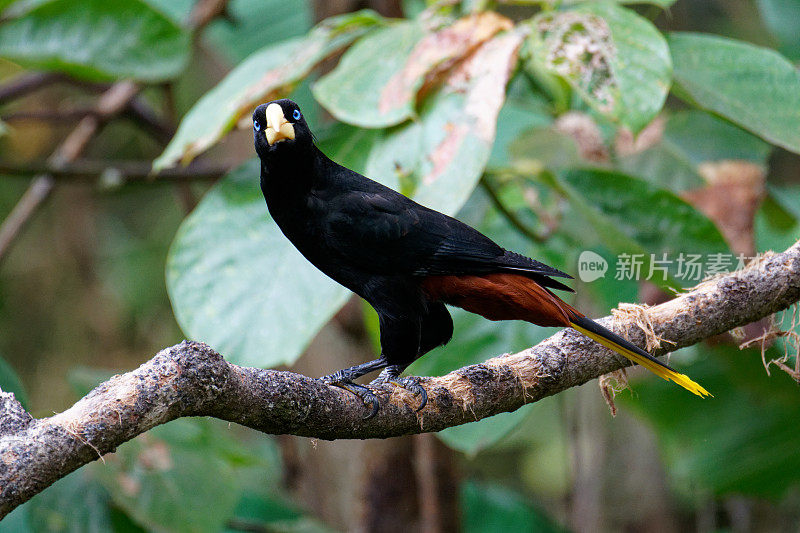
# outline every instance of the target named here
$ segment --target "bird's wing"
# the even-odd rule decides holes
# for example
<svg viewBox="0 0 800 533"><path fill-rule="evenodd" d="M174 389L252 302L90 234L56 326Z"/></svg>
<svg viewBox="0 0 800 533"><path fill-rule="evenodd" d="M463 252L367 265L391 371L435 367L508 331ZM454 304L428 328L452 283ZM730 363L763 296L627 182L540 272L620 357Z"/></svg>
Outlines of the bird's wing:
<svg viewBox="0 0 800 533"><path fill-rule="evenodd" d="M505 250L475 229L451 217L424 207L393 191L352 191L339 195L328 207L324 222L324 229L330 246L340 253L341 258L357 263L360 268L390 274L408 274L416 276L482 274L497 272L513 272L532 277L546 286L561 289L572 290L562 284L547 277L552 276L570 278L567 274L527 257Z"/></svg>

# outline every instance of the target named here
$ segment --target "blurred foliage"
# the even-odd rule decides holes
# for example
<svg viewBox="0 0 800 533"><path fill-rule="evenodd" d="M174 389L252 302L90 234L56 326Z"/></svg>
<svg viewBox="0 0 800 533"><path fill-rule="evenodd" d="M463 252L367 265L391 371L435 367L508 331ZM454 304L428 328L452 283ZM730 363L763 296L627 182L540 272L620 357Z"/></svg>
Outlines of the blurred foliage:
<svg viewBox="0 0 800 533"><path fill-rule="evenodd" d="M521 0L445 2L402 1L406 19L389 19L367 10L332 17L315 25L312 1L230 0L226 15L211 22L196 44L188 24L195 0L0 0L0 73L5 79L31 68L60 73L83 84L131 78L148 85L143 100L169 114L192 102L166 147L126 124L111 123L100 136L94 156L149 159L156 171L191 161L223 161L232 170L211 188L196 183L190 192L206 194L187 217L161 183L95 189L65 187L28 230L39 242L21 242L4 264L0 285L0 386L46 414L52 409L42 398L63 387L67 373L80 395L104 377L95 370L68 371L78 365L128 368L147 354L180 339L175 319L188 337L208 342L233 362L264 367L293 364L350 295L303 260L270 219L257 186L258 161L244 157L250 110L263 101L288 94L300 102L324 152L339 162L477 227L504 246L575 274L580 252L591 249L611 265L604 278L575 284L581 307L602 315L621 301L639 301L639 283L612 275L620 254L644 253L643 278L653 257L729 252L721 230L686 194L710 185L704 164L733 160L751 163L766 172L766 197L758 206L752 231L757 251L785 249L800 237L800 186L794 154L800 153L800 81L794 61L800 58L800 8L795 0L758 0L750 11L736 11L737 2L618 2ZM273 439L209 420L178 420L123 445L118 452L65 478L8 516L2 531L327 531L282 493L280 453ZM676 365L716 394L704 403L657 379L633 379L634 395L622 393L620 403L654 428L674 492L687 509L706 497L750 496L780 502L798 488L796 384L773 366L767 378L757 350L703 344L675 354ZM575 483L574 438L561 405L553 397L519 410L441 432L441 441L462 453L471 472L509 465L504 487L476 476L461 485L462 520L465 531L555 531L556 512L528 501L531 494L545 502L568 499ZM553 332L521 322L494 322L454 309L455 335L451 343L416 362L408 372L432 376L535 344ZM23 161L46 152L62 130L3 120L2 156ZM38 101L7 104L11 112L35 105L62 111L65 102L85 102L78 88L58 88ZM23 182L0 181L0 209L7 214L24 189ZM673 268L667 280L652 279L662 289L689 285ZM698 24L731 30L723 36L696 33ZM777 358L793 346L779 340L766 357ZM50 371L44 383L22 388L42 368ZM364 320L375 334L374 314ZM759 34L757 44L739 39ZM576 402L571 390L558 396Z"/></svg>
<svg viewBox="0 0 800 533"><path fill-rule="evenodd" d="M770 378L758 357L744 357L735 346L716 346L702 348L702 355L692 367L694 375L714 391L716 401L700 409L656 380L649 380L633 385L638 397L634 400L624 395L625 403L648 419L654 426L661 441L665 458L676 488L683 496L690 497L697 491L715 494L749 494L778 499L797 484L797 474L800 470L800 460L792 451L797 442L797 432L790 422L798 417L797 384L786 375L774 369ZM777 349L769 349L765 355L767 361L781 357ZM697 353L700 348L692 347L682 350Z"/></svg>

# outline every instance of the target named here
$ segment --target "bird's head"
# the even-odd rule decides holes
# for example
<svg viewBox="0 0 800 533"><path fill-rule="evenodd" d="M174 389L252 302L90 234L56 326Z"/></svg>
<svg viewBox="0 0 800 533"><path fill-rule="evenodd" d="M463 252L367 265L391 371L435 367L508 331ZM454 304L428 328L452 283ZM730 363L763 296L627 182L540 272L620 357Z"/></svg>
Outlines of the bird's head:
<svg viewBox="0 0 800 533"><path fill-rule="evenodd" d="M296 103L288 99L282 99L259 105L252 114L255 151L263 159L278 153L291 151L298 148L310 146L313 142L313 137L302 113Z"/></svg>

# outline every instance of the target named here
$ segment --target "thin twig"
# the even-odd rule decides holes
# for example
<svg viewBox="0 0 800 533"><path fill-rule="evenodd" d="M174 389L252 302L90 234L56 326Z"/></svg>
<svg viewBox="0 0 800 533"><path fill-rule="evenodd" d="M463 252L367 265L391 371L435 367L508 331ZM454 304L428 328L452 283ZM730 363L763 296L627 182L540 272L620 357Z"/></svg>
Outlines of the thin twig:
<svg viewBox="0 0 800 533"><path fill-rule="evenodd" d="M49 165L55 169L62 168L77 158L104 122L121 110L139 90L139 86L127 80L115 84L99 98L94 114L84 117L77 126L58 147L49 159ZM4 258L17 236L37 209L48 196L55 183L51 175L41 175L32 182L18 204L0 226L0 263Z"/></svg>
<svg viewBox="0 0 800 533"><path fill-rule="evenodd" d="M140 98L136 96L122 112L122 116L126 117L152 136L160 143L165 145L170 141L176 130L174 126L161 119L155 111ZM53 110L24 110L7 113L0 118L3 122L28 121L57 122L72 122L97 113L95 107L78 107L73 109Z"/></svg>
<svg viewBox="0 0 800 533"><path fill-rule="evenodd" d="M94 108L88 107L77 108L64 110L26 110L11 112L4 115L0 118L3 122L25 121L61 122L66 121L72 122L76 120L95 113Z"/></svg>
<svg viewBox="0 0 800 533"><path fill-rule="evenodd" d="M108 177L111 181L106 185L124 184L140 182L161 183L203 181L215 180L229 171L232 165L208 165L196 162L186 167L175 167L163 170L157 176L152 174L152 164L148 161L107 161L78 160L58 167L46 162L33 162L20 165L0 162L0 175L17 176L33 176L47 173L56 182L64 181L71 182L88 181L93 183Z"/></svg>
<svg viewBox="0 0 800 533"><path fill-rule="evenodd" d="M132 81L125 80L113 84L99 99L94 113L84 116L76 127L61 144L49 159L50 164L57 169L62 168L76 159L86 147L89 141L99 130L106 121L124 110L140 90L140 86ZM41 176L32 182L19 204L0 226L0 263L17 236L37 209L48 196L55 183L51 176ZM223 12L227 4L227 0L202 0L195 5L190 15L188 25L196 35L219 14ZM13 96L21 94L41 85L50 78L50 74L31 74L12 87L6 86L5 94ZM0 103L4 94L0 90Z"/></svg>
<svg viewBox="0 0 800 533"><path fill-rule="evenodd" d="M131 119L138 125L149 133L159 142L165 145L171 140L177 130L170 119L169 121L163 119L145 102L139 97L132 100L122 114Z"/></svg>
<svg viewBox="0 0 800 533"><path fill-rule="evenodd" d="M52 177L48 175L38 175L31 183L26 191L0 226L0 260L2 259L16 237L38 207L48 195L54 183Z"/></svg>
<svg viewBox="0 0 800 533"><path fill-rule="evenodd" d="M512 225L516 229L526 237L536 242L544 242L550 237L550 233L542 234L529 227L514 213L507 208L503 203L493 185L487 177L483 176L480 180L480 184L487 193L493 204L498 210Z"/></svg>
<svg viewBox="0 0 800 533"><path fill-rule="evenodd" d="M4 105L8 102L26 95L39 89L47 86L63 78L62 74L50 72L33 72L20 75L4 85L0 86L0 105Z"/></svg>

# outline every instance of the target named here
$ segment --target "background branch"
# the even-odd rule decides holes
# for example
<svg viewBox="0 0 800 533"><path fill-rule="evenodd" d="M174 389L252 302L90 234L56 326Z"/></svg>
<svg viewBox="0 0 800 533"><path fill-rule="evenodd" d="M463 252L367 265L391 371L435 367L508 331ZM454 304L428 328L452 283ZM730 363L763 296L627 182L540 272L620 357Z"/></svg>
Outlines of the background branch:
<svg viewBox="0 0 800 533"><path fill-rule="evenodd" d="M362 420L366 410L352 395L308 377L288 372L241 367L226 362L221 355L202 343L186 342L166 349L134 371L117 376L102 384L65 412L46 419L33 419L10 394L0 394L0 517L73 470L96 459L148 429L183 416L212 416L273 434L291 434L325 439L380 438L439 430L521 407L628 365L628 361L572 330L563 330L538 345L517 354L505 355L443 375L421 380L430 395L427 407L417 414L414 398L399 389L383 395L381 409L374 419ZM769 255L741 271L712 279L666 303L642 311L653 325L654 333L675 350L780 311L800 300L800 241L783 253ZM636 324L642 316L599 320L640 346L645 346L645 334ZM661 348L654 351L661 355L668 350Z"/></svg>
<svg viewBox="0 0 800 533"><path fill-rule="evenodd" d="M59 168L75 160L83 151L90 140L107 120L121 111L139 91L139 86L130 81L121 81L111 86L99 99L96 106L95 113L85 116L54 152L48 161L54 167ZM4 258L12 243L43 201L47 198L55 183L51 175L44 173L33 180L21 199L0 226L0 262Z"/></svg>
<svg viewBox="0 0 800 533"><path fill-rule="evenodd" d="M31 162L20 165L0 162L0 174L15 176L30 176L42 174L47 174L57 181L96 181L102 179L106 175L113 174L116 181L121 183L140 182L184 182L214 180L223 176L231 169L230 165L214 165L204 164L198 160L185 167L174 167L160 171L157 176L152 174L152 161L107 161L77 160L73 162L57 167L47 162Z"/></svg>
<svg viewBox="0 0 800 533"><path fill-rule="evenodd" d="M33 72L20 75L4 85L0 86L0 105L24 96L39 89L47 86L64 78L61 74L52 72Z"/></svg>
<svg viewBox="0 0 800 533"><path fill-rule="evenodd" d="M58 147L49 159L49 163L56 168L60 168L78 158L90 141L107 121L125 111L142 121L152 129L165 129L147 111L143 105L129 106L142 87L129 79L113 83L99 98L91 113L83 117L75 128ZM4 257L17 236L52 190L55 182L50 174L42 174L33 180L21 199L0 226L0 262ZM21 77L0 89L0 103L16 97L21 96L59 79L59 76L45 73L32 73ZM189 17L188 24L195 38L214 18L222 13L227 5L227 0L201 0L194 7ZM163 139L167 132L161 131L160 135Z"/></svg>

